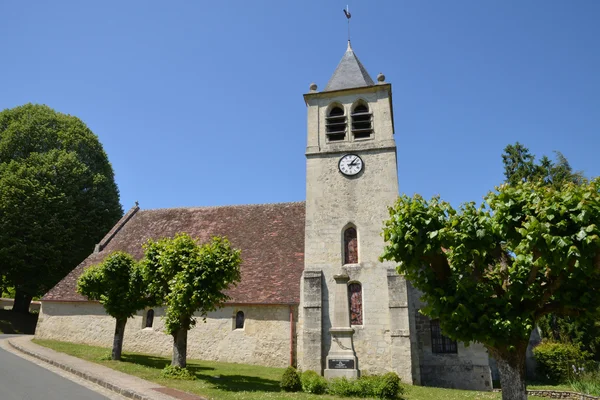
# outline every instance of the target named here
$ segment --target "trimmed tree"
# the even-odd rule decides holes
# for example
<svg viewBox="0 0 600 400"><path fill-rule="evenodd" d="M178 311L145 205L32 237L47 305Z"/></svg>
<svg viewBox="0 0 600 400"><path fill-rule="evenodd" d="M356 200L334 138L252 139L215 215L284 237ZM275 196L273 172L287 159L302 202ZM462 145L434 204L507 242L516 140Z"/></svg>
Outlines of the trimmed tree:
<svg viewBox="0 0 600 400"><path fill-rule="evenodd" d="M474 341L482 343L497 361L505 400L526 400L525 371L525 354L531 330L541 317L550 313L561 315L583 315L596 308L600 301L600 265L600 178L580 185L568 183L558 188L539 182L516 182L512 185L502 185L486 196L484 205L477 207L472 203L463 204L458 211L436 197L428 201L417 195L411 198L403 195L390 210L390 219L385 222L383 236L387 244L381 259L399 262L398 272L405 275L422 294L427 305L421 312L431 318L437 318L445 335L467 343Z"/></svg>
<svg viewBox="0 0 600 400"><path fill-rule="evenodd" d="M107 314L115 318L116 322L111 358L116 361L121 359L122 348L126 323L128 318L132 317L138 310L143 309L146 305L145 287L140 268L131 255L124 252L113 252L103 262L86 270L80 277L77 284L77 291L92 300L100 302L103 306Z"/></svg>
<svg viewBox="0 0 600 400"><path fill-rule="evenodd" d="M97 136L78 118L56 112L47 106L28 104L0 112L0 275L4 276L6 285L15 287L15 302L12 310L27 313L32 297L43 295L89 254L94 246L122 215L118 192L112 168Z"/></svg>
<svg viewBox="0 0 600 400"><path fill-rule="evenodd" d="M153 305L162 305L166 307L165 322L165 331L173 337L173 347L172 366L185 368L187 353L187 331L197 324L194 315L197 311L204 321L208 312L213 311L229 298L223 291L240 281L240 251L232 248L228 240L222 237L213 237L207 244L199 245L187 234L181 233L172 238L167 238L156 241L149 240L145 245L145 256L142 264L145 278Z"/></svg>
<svg viewBox="0 0 600 400"><path fill-rule="evenodd" d="M540 181L548 185L559 187L563 184L569 182L580 184L586 181L582 171L574 171L565 156L559 152L555 152L556 160L552 161L545 155L536 164L534 155L530 153L528 148L516 141L515 145L507 145L502 156L505 171L506 183L511 184L521 181ZM593 315L580 316L548 314L541 318L538 325L541 329L543 337L562 342L570 342L578 346L592 356L596 361L600 361L600 306Z"/></svg>

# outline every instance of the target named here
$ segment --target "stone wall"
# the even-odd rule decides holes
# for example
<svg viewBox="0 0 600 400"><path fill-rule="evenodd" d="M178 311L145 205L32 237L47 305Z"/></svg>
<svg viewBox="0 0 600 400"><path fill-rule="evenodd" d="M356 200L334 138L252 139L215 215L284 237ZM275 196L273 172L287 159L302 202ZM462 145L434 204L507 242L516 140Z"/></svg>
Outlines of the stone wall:
<svg viewBox="0 0 600 400"><path fill-rule="evenodd" d="M418 309L423 305L417 300L411 310L415 317L419 356L420 360L420 376L422 385L427 386L487 391L492 390L492 381L487 350L480 343L472 343L467 347L462 342L457 342L457 353L447 354L433 353L431 341L431 324L429 318L419 313ZM415 298L418 292L415 289Z"/></svg>
<svg viewBox="0 0 600 400"><path fill-rule="evenodd" d="M209 314L205 324L199 318L196 326L188 334L188 358L281 367L290 365L290 307L286 305L240 305L238 306L227 306ZM43 301L36 331L36 338L49 339L109 347L112 346L115 323L113 318L105 314L103 307L99 303L85 302L51 302ZM124 350L168 356L172 355L172 337L163 332L162 309L157 307L152 328L145 328L145 312L141 311L127 322L124 340ZM235 316L238 311L243 311L245 315L244 329L235 329ZM293 305L294 324L297 318L297 307Z"/></svg>

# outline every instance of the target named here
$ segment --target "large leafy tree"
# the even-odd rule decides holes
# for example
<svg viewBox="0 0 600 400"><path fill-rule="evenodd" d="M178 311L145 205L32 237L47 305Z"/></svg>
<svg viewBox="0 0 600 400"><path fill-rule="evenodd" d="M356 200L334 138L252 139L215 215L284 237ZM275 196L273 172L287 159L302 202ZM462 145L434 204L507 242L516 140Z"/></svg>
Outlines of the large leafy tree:
<svg viewBox="0 0 600 400"><path fill-rule="evenodd" d="M16 288L14 310L27 313L32 297L42 295L91 252L94 246L122 215L118 192L112 168L96 135L78 118L56 112L47 106L28 104L0 112L0 273L4 278L7 285Z"/></svg>
<svg viewBox="0 0 600 400"><path fill-rule="evenodd" d="M518 142L513 145L509 145L505 148L502 157L505 170L506 184L513 184L526 181L536 181L559 187L565 183L570 182L577 184L585 182L583 171L574 171L569 162L563 154L555 151L556 161L553 161L544 155L536 164L535 156L530 153L528 148ZM600 362L600 306L593 314L581 316L548 314L541 319L538 325L541 329L543 336L554 340L572 342Z"/></svg>
<svg viewBox="0 0 600 400"><path fill-rule="evenodd" d="M116 361L121 359L122 348L126 323L128 318L132 317L137 311L145 307L147 303L145 287L140 268L131 255L123 252L113 252L103 262L86 270L80 277L77 284L77 291L92 300L99 301L103 306L107 314L115 318L116 322L111 358Z"/></svg>
<svg viewBox="0 0 600 400"><path fill-rule="evenodd" d="M172 366L185 368L187 352L187 332L197 323L194 314L199 313L204 319L209 311L213 311L229 298L223 291L240 280L240 251L232 248L228 240L221 237L213 237L208 243L200 245L187 234L181 233L172 238L167 238L156 241L149 240L145 245L145 256L142 262L145 279L148 283L148 290L155 305L162 305L166 307L165 324L166 332L173 336L173 349Z"/></svg>
<svg viewBox="0 0 600 400"><path fill-rule="evenodd" d="M484 204L478 207L473 203L464 204L458 211L436 197L428 201L417 195L411 198L402 196L390 210L390 218L384 225L384 238L387 242L382 259L399 262L398 271L403 274L420 290L427 305L422 312L429 317L439 319L442 330L451 338L465 342L477 341L483 343L498 363L504 399L525 400L525 355L531 330L541 317L550 313L561 315L581 315L600 305L600 178L580 185L567 183L558 188L541 182L516 182L512 185L503 185L487 195Z"/></svg>

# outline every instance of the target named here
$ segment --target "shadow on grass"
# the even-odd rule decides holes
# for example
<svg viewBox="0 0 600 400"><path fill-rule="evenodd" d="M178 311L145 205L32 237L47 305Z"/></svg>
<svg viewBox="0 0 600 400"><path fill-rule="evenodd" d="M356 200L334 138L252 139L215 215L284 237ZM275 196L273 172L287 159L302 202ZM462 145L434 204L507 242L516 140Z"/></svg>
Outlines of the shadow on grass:
<svg viewBox="0 0 600 400"><path fill-rule="evenodd" d="M223 375L216 377L200 374L196 374L196 378L206 381L213 385L215 389L232 392L246 391L253 392L251 391L268 392L280 392L281 390L279 385L279 381L252 376L236 375Z"/></svg>
<svg viewBox="0 0 600 400"><path fill-rule="evenodd" d="M136 354L124 353L122 357L121 361L124 362L141 365L151 368L161 370L171 363L169 360L163 357L143 354ZM196 364L192 364L188 363L187 367L193 374L198 375L199 371L213 370L215 369L211 367L207 367Z"/></svg>
<svg viewBox="0 0 600 400"><path fill-rule="evenodd" d="M247 391L276 392L280 392L279 381L270 379L266 379L254 376L240 375L219 374L211 375L209 371L214 371L215 368L201 365L197 363L188 363L187 368L196 378L212 385L215 389L232 392ZM134 354L126 353L122 355L122 362L140 365L159 370L170 364L169 360L163 357L141 354Z"/></svg>

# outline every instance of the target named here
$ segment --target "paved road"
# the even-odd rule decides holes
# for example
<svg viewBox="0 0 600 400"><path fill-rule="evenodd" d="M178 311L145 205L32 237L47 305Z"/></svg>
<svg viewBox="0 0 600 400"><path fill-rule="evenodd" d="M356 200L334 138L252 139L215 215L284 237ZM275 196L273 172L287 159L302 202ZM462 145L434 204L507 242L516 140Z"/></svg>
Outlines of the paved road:
<svg viewBox="0 0 600 400"><path fill-rule="evenodd" d="M0 348L0 399L5 400L68 400L72 399L81 400L107 400L108 398L89 389L79 385L50 371ZM0 340L5 339L15 335L0 335Z"/></svg>

